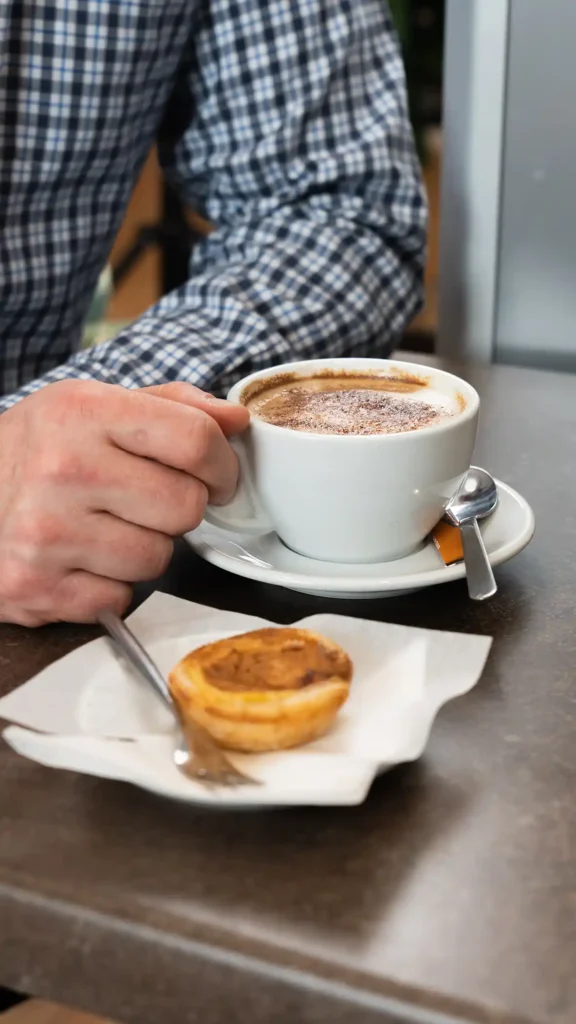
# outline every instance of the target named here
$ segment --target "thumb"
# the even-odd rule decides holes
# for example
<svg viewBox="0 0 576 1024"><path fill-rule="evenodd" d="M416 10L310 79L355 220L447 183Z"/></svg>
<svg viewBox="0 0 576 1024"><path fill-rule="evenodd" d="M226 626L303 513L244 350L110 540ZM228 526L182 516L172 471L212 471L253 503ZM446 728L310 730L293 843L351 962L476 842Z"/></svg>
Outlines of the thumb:
<svg viewBox="0 0 576 1024"><path fill-rule="evenodd" d="M248 426L250 415L245 407L215 397L190 384L183 382L172 382L141 389L148 394L161 399L177 402L197 408L211 416L218 424L225 435L229 436L240 433Z"/></svg>

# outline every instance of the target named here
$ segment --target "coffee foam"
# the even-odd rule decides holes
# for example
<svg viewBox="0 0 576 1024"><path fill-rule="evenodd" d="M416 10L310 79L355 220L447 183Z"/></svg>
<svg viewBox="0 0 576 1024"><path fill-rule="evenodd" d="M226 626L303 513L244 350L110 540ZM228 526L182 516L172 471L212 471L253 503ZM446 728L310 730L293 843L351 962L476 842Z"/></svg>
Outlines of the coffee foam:
<svg viewBox="0 0 576 1024"><path fill-rule="evenodd" d="M307 377L294 375L258 381L259 390L246 393L244 400L253 415L269 423L302 432L339 435L360 435L387 434L412 431L441 422L463 410L461 396L446 394L432 387L427 380L406 375L388 376L373 374L342 374L334 373Z"/></svg>

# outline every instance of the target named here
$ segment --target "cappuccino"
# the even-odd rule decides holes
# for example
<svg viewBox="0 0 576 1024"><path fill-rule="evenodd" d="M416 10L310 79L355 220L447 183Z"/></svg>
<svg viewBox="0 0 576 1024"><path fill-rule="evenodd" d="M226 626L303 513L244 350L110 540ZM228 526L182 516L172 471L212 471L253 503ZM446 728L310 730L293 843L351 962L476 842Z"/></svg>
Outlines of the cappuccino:
<svg viewBox="0 0 576 1024"><path fill-rule="evenodd" d="M301 376L294 374L283 374L258 382L259 387L248 388L242 400L254 417L268 423L293 430L311 433L337 435L371 435L394 434L416 430L442 422L461 411L457 397L444 394L434 388L425 380L416 376L393 376L375 373L339 373L335 372Z"/></svg>
<svg viewBox="0 0 576 1024"><path fill-rule="evenodd" d="M230 389L229 400L249 408L253 417L248 431L231 441L239 458L240 486L229 506L208 507L207 521L237 537L248 534L263 536L263 552L267 550L265 537L274 531L288 549L313 560L347 563L376 563L400 558L416 550L440 519L451 495L455 493L470 465L478 421L479 397L467 382L440 369L393 360L337 358L296 362L250 375ZM309 572L322 592L322 569L313 563ZM362 592L368 594L372 581L370 573L358 572L362 582ZM290 586L290 571L282 571L283 585Z"/></svg>

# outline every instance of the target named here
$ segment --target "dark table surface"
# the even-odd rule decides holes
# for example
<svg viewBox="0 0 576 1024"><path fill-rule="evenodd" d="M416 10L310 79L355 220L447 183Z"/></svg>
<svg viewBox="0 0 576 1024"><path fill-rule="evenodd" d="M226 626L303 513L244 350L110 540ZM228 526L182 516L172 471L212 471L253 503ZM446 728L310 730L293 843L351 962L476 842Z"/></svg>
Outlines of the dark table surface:
<svg viewBox="0 0 576 1024"><path fill-rule="evenodd" d="M494 635L495 641L485 675L475 690L442 710L423 759L382 776L361 808L216 814L163 801L127 786L45 769L18 758L0 743L0 983L140 1024L201 1021L206 1024L365 1024L406 1021L575 1024L576 1011L576 378L508 368L463 370L482 393L483 413L477 461L519 489L533 505L538 523L535 540L523 554L498 571L499 595L489 605L470 604L463 582L379 602L331 603L244 581L203 564L182 544L160 588L215 606L252 612L284 624L323 608L394 622ZM62 625L36 631L0 626L1 692L7 692L54 659L96 635L96 630Z"/></svg>

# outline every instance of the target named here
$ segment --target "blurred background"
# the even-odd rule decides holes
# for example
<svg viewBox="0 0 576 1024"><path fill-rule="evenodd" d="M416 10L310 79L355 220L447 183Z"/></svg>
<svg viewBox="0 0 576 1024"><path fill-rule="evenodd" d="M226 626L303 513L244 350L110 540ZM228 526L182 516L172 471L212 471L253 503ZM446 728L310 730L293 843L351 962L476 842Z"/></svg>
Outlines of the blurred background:
<svg viewBox="0 0 576 1024"><path fill-rule="evenodd" d="M87 332L87 342L111 336L122 326L139 315L162 294L181 283L185 271L189 248L197 234L202 234L207 227L193 210L185 210L163 184L155 153L152 152L134 192L111 256L111 273L102 280L101 293L96 300ZM440 168L442 149L441 123L444 21L444 0L388 0L401 40L406 66L411 113L430 203L430 226L425 308L409 328L404 344L415 351L434 351L438 317L438 297L437 293Z"/></svg>

